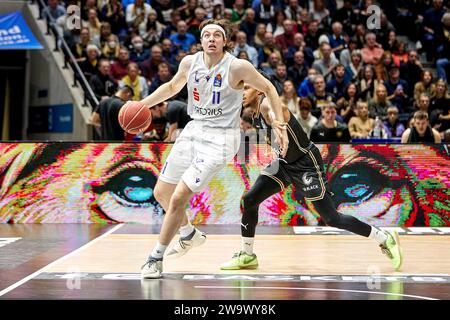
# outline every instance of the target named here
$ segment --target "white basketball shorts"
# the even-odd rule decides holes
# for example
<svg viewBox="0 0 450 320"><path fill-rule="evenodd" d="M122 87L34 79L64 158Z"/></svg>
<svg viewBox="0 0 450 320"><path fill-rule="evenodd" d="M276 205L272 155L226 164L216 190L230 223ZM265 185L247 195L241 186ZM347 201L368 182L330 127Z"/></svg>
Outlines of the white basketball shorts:
<svg viewBox="0 0 450 320"><path fill-rule="evenodd" d="M228 163L230 163L239 150L240 138L240 129L213 128L204 126L202 122L193 120L188 123L175 142L165 163L161 170L159 180L172 184L177 184L181 178L187 186L195 193L202 191L216 174Z"/></svg>

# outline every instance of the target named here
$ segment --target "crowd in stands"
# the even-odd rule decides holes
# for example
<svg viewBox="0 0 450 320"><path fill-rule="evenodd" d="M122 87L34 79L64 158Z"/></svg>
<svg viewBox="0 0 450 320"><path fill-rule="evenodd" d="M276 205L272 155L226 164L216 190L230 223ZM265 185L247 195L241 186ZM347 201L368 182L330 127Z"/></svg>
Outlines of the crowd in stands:
<svg viewBox="0 0 450 320"><path fill-rule="evenodd" d="M139 100L151 93L174 76L182 57L201 51L198 26L204 20L210 18L229 20L232 32L231 39L232 54L241 59L246 59L270 77L282 100L315 142L346 142L362 139L383 139L431 142L449 141L450 117L450 97L448 85L450 74L450 1L434 0L234 0L84 0L81 8L82 28L70 30L65 22L67 18L65 7L82 4L79 0L49 0L46 14L54 18L97 97L101 101L115 95L117 90L126 86L132 88L132 100ZM155 140L174 141L168 136L171 123L166 119L158 119L153 130L146 135ZM244 104L241 124L243 132L252 131L251 113ZM366 22L373 13L369 8L376 4L382 11L374 28ZM182 113L179 105L185 105L187 94L186 87L173 99L177 101L177 112ZM426 124L426 132L414 124L424 120Z"/></svg>

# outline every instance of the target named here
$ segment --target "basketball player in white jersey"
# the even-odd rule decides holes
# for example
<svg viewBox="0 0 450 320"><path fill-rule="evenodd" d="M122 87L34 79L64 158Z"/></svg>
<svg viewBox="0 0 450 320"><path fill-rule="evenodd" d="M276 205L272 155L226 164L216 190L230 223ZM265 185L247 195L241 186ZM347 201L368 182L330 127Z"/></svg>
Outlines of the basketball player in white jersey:
<svg viewBox="0 0 450 320"><path fill-rule="evenodd" d="M152 94L141 101L150 108L175 95L188 83L188 112L193 120L189 122L177 139L162 169L154 191L154 196L166 212L157 243L143 267L141 273L143 278L160 278L163 271L163 257L167 247L179 229L180 239L168 255L181 256L191 248L202 244L207 236L190 224L185 212L186 206L193 195L203 190L215 174L223 168L237 153L240 141L240 114L242 103L244 82L264 93L274 108L275 116L275 136L280 146L280 153L284 156L288 146L288 139L279 97L274 86L257 71L248 61L236 58L226 51L228 34L226 21L206 20L200 26L201 33L200 37L203 50L193 55L186 56L181 62L178 71L170 82L162 85Z"/></svg>

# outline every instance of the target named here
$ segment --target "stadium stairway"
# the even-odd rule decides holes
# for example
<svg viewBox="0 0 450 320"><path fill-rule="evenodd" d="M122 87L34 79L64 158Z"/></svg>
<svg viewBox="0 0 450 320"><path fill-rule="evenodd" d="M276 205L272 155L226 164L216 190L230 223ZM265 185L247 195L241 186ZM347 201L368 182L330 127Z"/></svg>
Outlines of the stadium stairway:
<svg viewBox="0 0 450 320"><path fill-rule="evenodd" d="M94 134L93 126L89 124L89 122L93 106L85 98L85 90L81 87L80 83L75 81L74 71L69 64L65 64L65 59L63 51L61 49L61 41L56 45L55 37L51 32L47 32L47 24L45 19L39 19L39 7L36 0L34 3L28 3L28 8L32 14L38 29L32 31L40 32L46 43L42 43L46 52L48 63L52 63L56 64L56 69L61 75L51 75L52 80L55 79L64 79L65 85L70 93L70 99L73 104L73 133L68 137L64 137L64 140L82 141L91 140ZM59 87L64 84L58 84Z"/></svg>

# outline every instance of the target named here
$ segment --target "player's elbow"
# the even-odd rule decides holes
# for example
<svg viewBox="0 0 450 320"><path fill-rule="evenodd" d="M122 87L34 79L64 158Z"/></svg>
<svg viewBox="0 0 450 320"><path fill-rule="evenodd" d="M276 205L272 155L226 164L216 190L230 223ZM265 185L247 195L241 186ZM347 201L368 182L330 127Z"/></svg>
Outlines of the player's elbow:
<svg viewBox="0 0 450 320"><path fill-rule="evenodd" d="M407 143L409 138L409 132L408 130L404 132L401 138L401 143Z"/></svg>
<svg viewBox="0 0 450 320"><path fill-rule="evenodd" d="M101 123L99 118L97 114L95 113L93 113L90 118L89 120L92 125L97 126L101 126Z"/></svg>
<svg viewBox="0 0 450 320"><path fill-rule="evenodd" d="M171 81L170 81L163 85L164 86L166 87L171 94L174 94L175 92L176 87L174 82L173 81L172 79Z"/></svg>
<svg viewBox="0 0 450 320"><path fill-rule="evenodd" d="M441 143L441 137L439 132L433 129L434 140L436 144Z"/></svg>
<svg viewBox="0 0 450 320"><path fill-rule="evenodd" d="M167 84L168 90L169 90L171 95L174 95L180 92L182 88L182 85L181 87L180 82L177 82L172 79L172 80L165 84L166 86Z"/></svg>
<svg viewBox="0 0 450 320"><path fill-rule="evenodd" d="M267 96L270 95L276 95L278 94L276 89L272 83L268 80L266 80L261 91Z"/></svg>

